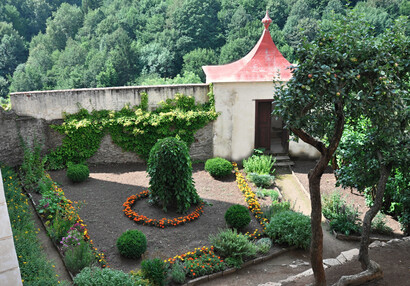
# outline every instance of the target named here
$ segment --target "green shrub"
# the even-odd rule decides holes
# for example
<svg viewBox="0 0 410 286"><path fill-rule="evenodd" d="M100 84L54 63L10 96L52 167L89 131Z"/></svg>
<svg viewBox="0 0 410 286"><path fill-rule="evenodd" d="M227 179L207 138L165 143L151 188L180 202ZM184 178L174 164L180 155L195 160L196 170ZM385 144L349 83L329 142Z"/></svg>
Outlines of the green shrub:
<svg viewBox="0 0 410 286"><path fill-rule="evenodd" d="M220 230L217 234L209 236L210 241L214 248L217 253L226 258L230 257L239 259L242 261L243 258L248 256L249 257L255 256L257 251L257 247L251 242L248 239L245 235L238 233L236 229L233 230L229 229L224 230Z"/></svg>
<svg viewBox="0 0 410 286"><path fill-rule="evenodd" d="M114 286L118 285L125 286L130 286L149 285L146 283L142 283L141 279L135 279L130 275L123 272L123 271L107 268L102 269L98 267L84 267L79 274L75 276L73 280L74 284L78 286Z"/></svg>
<svg viewBox="0 0 410 286"><path fill-rule="evenodd" d="M265 238L267 237L263 238L262 238L257 241L256 241L255 245L256 245L259 253L265 254L269 252L272 247L272 242L270 238Z"/></svg>
<svg viewBox="0 0 410 286"><path fill-rule="evenodd" d="M251 173L247 175L247 179L254 183L257 187L268 187L272 185L274 181L275 177L267 174L263 174Z"/></svg>
<svg viewBox="0 0 410 286"><path fill-rule="evenodd" d="M272 158L272 156L262 155L253 155L247 159L243 160L243 165L246 173L248 174L253 173L262 174L266 174L268 175L275 172L274 171L273 166L276 160L276 158Z"/></svg>
<svg viewBox="0 0 410 286"><path fill-rule="evenodd" d="M64 262L68 269L74 274L80 272L84 268L90 266L95 261L95 257L91 249L89 244L83 240L80 240L79 245L69 248L65 253Z"/></svg>
<svg viewBox="0 0 410 286"><path fill-rule="evenodd" d="M273 240L278 243L285 243L289 245L294 245L300 248L306 249L309 247L311 238L311 229L310 218L300 213L289 210L279 212L272 217L267 225L266 234Z"/></svg>
<svg viewBox="0 0 410 286"><path fill-rule="evenodd" d="M89 176L89 167L83 164L69 164L67 170L66 174L69 179L73 182L82 182L86 180Z"/></svg>
<svg viewBox="0 0 410 286"><path fill-rule="evenodd" d="M224 218L228 225L236 229L241 229L245 227L250 224L251 218L248 208L244 206L240 205L236 204L238 205L233 205L229 207L225 214Z"/></svg>
<svg viewBox="0 0 410 286"><path fill-rule="evenodd" d="M270 189L260 188L259 187L255 193L258 198L263 198L267 196L269 196L270 197L272 201L277 201L279 199L279 195L278 191Z"/></svg>
<svg viewBox="0 0 410 286"><path fill-rule="evenodd" d="M328 219L330 227L337 232L346 234L347 235L360 233L360 226L359 211L352 206L347 205L346 201L342 198L339 192L335 192L328 196L324 195L322 201L322 212L326 219Z"/></svg>
<svg viewBox="0 0 410 286"><path fill-rule="evenodd" d="M186 278L186 272L184 266L184 264L177 262L172 265L171 272L172 281L173 281L178 284L182 284L185 282Z"/></svg>
<svg viewBox="0 0 410 286"><path fill-rule="evenodd" d="M222 178L227 176L232 173L232 165L228 160L221 158L217 157L212 159L208 159L205 164L205 170L210 173L210 175L216 178Z"/></svg>
<svg viewBox="0 0 410 286"><path fill-rule="evenodd" d="M143 260L141 264L141 270L144 278L148 279L152 283L157 286L161 286L165 285L166 274L166 270L165 263L161 260L157 258L152 259L144 260Z"/></svg>
<svg viewBox="0 0 410 286"><path fill-rule="evenodd" d="M262 217L263 217L269 220L271 219L271 217L278 213L282 211L290 210L290 202L288 201L283 201L281 202L275 201L274 200L270 206L262 206L261 211L262 209Z"/></svg>
<svg viewBox="0 0 410 286"><path fill-rule="evenodd" d="M373 218L371 226L372 232L373 232L381 234L392 234L393 231L392 228L388 227L386 224L386 216L380 212L378 212L374 218Z"/></svg>
<svg viewBox="0 0 410 286"><path fill-rule="evenodd" d="M137 230L128 230L122 234L117 240L116 245L121 255L132 259L136 259L140 258L142 254L146 251L147 245L147 241L145 235L141 231Z"/></svg>
<svg viewBox="0 0 410 286"><path fill-rule="evenodd" d="M151 150L148 162L147 171L150 176L150 200L155 203L160 204L165 211L169 206L176 207L177 212L184 213L194 204L199 203L200 199L196 191L192 177L192 166L187 146L184 142L172 137L168 137L157 142Z"/></svg>

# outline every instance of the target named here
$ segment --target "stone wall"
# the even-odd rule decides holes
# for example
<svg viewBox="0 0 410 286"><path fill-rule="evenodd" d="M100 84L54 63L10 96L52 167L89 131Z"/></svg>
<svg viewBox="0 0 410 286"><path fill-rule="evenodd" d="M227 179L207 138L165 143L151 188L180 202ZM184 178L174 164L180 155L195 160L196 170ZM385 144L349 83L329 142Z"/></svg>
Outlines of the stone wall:
<svg viewBox="0 0 410 286"><path fill-rule="evenodd" d="M155 86L141 87L126 87L70 90L23 92L11 94L12 111L7 112L0 108L0 161L10 166L15 166L21 164L23 156L23 150L20 143L19 133L28 144L32 144L35 139L43 144L43 153L61 145L63 136L49 127L53 124L61 124L63 112L74 113L78 111L80 105L90 111L103 109L114 110L121 110L126 104L135 105L140 104L141 96L144 91L148 94L149 106L151 110L156 108L159 102L174 97L177 93L194 96L197 103L203 103L208 101L209 86L205 84L193 84L191 85ZM88 162L93 163L123 163L144 162L134 153L126 152L112 142L110 135L105 135L97 152ZM213 124L212 123L195 133L195 141L192 145L190 151L193 160L203 160L213 156L212 140L213 136Z"/></svg>
<svg viewBox="0 0 410 286"><path fill-rule="evenodd" d="M19 266L15 250L13 238L5 196L4 192L2 175L0 169L0 285L22 285Z"/></svg>
<svg viewBox="0 0 410 286"><path fill-rule="evenodd" d="M149 108L155 108L160 101L172 98L178 93L181 94L194 96L197 103L203 103L208 101L208 96L209 86L206 84L188 84L186 85L141 86L125 87L93 88L66 90L38 91L12 93L10 97L12 108L18 116L29 116L40 119L50 120L63 118L63 113L74 113L78 112L80 107L85 108L90 111L95 110L121 110L127 103L131 106L139 105L141 102L141 95L147 92Z"/></svg>

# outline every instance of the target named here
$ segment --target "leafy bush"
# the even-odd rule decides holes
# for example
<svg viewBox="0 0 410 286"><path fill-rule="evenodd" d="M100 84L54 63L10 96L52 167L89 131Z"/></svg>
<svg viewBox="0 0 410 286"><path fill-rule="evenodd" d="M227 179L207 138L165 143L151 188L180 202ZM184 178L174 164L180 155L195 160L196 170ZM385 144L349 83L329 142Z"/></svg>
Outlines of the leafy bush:
<svg viewBox="0 0 410 286"><path fill-rule="evenodd" d="M185 282L186 278L186 272L183 264L179 262L177 262L173 264L171 268L171 273L172 281L173 281L178 284L182 284Z"/></svg>
<svg viewBox="0 0 410 286"><path fill-rule="evenodd" d="M271 175L267 174L249 173L247 176L248 180L249 180L254 183L257 187L268 187L272 185L274 181L275 177Z"/></svg>
<svg viewBox="0 0 410 286"><path fill-rule="evenodd" d="M36 234L37 230L35 226L27 196L23 196L20 182L16 173L11 168L5 167L0 164L2 176L4 191L14 239L14 243L18 260L22 280L24 280L24 285L43 286L53 286L58 284L58 280L51 262L47 260L46 256Z"/></svg>
<svg viewBox="0 0 410 286"><path fill-rule="evenodd" d="M281 202L275 201L274 200L270 206L264 206L261 208L262 212L262 217L267 219L270 220L272 216L282 211L290 210L290 202L288 201L283 201Z"/></svg>
<svg viewBox="0 0 410 286"><path fill-rule="evenodd" d="M226 266L223 260L212 252L208 253L204 253L192 259L185 260L185 265L187 272L188 277L194 278L224 270Z"/></svg>
<svg viewBox="0 0 410 286"><path fill-rule="evenodd" d="M69 248L65 253L64 262L68 269L74 274L78 273L84 268L89 266L95 261L95 257L91 249L89 244L83 240L80 240L79 245Z"/></svg>
<svg viewBox="0 0 410 286"><path fill-rule="evenodd" d="M258 198L263 198L267 196L269 196L270 197L272 201L277 201L279 197L279 195L278 191L270 189L260 188L259 187L255 193Z"/></svg>
<svg viewBox="0 0 410 286"><path fill-rule="evenodd" d="M199 203L200 199L196 191L192 177L192 166L187 146L184 142L172 137L168 137L157 142L151 150L148 162L147 171L150 176L150 200L155 203L160 204L165 211L170 206L176 207L177 211L181 213L185 212L194 204Z"/></svg>
<svg viewBox="0 0 410 286"><path fill-rule="evenodd" d="M257 241L256 241L255 245L257 246L259 254L260 253L265 254L269 252L272 247L272 242L270 238L265 238L267 237L263 238L262 238Z"/></svg>
<svg viewBox="0 0 410 286"><path fill-rule="evenodd" d="M236 204L238 205L233 205L229 207L225 214L224 218L228 225L236 229L241 229L245 227L250 223L251 219L251 217L248 210L249 209L244 206L240 205Z"/></svg>
<svg viewBox="0 0 410 286"><path fill-rule="evenodd" d="M300 248L306 249L309 247L311 238L311 231L310 218L300 213L289 210L279 212L273 216L268 224L266 229L266 233L270 238L278 243L285 243L289 245L294 245Z"/></svg>
<svg viewBox="0 0 410 286"><path fill-rule="evenodd" d="M73 280L74 284L78 286L112 286L116 285L127 286L133 286L148 285L148 283L143 281L140 279L136 279L132 276L123 272L123 271L107 268L102 269L98 267L86 267L78 274L77 274Z"/></svg>
<svg viewBox="0 0 410 286"><path fill-rule="evenodd" d="M243 160L243 165L246 173L248 174L252 173L263 174L270 174L274 172L273 166L276 160L276 158L272 158L272 156L262 155L252 155L250 158Z"/></svg>
<svg viewBox="0 0 410 286"><path fill-rule="evenodd" d="M68 166L66 174L69 179L73 182L82 182L86 180L89 176L89 167L83 164L68 164Z"/></svg>
<svg viewBox="0 0 410 286"><path fill-rule="evenodd" d="M146 251L147 245L147 241L145 235L141 231L137 230L128 230L122 234L117 240L116 245L121 255L132 259L136 259L140 258L142 254Z"/></svg>
<svg viewBox="0 0 410 286"><path fill-rule="evenodd" d="M394 231L391 228L386 225L386 216L380 212L378 212L374 218L373 218L371 226L372 232L378 233L381 234L390 234Z"/></svg>
<svg viewBox="0 0 410 286"><path fill-rule="evenodd" d="M358 210L351 206L347 205L346 201L342 198L339 192L335 192L328 196L324 195L322 205L322 212L325 217L329 220L330 227L337 232L343 233L347 235L354 233L360 233L360 223L359 214Z"/></svg>
<svg viewBox="0 0 410 286"><path fill-rule="evenodd" d="M217 234L209 236L210 241L214 248L217 253L226 258L230 257L239 259L242 261L243 258L247 256L251 257L255 255L257 251L257 247L251 242L248 239L245 235L238 233L236 229L233 230L229 229L224 230L220 230Z"/></svg>
<svg viewBox="0 0 410 286"><path fill-rule="evenodd" d="M232 173L232 164L227 160L222 158L216 157L217 158L208 159L205 164L205 170L210 173L210 175L216 178L220 178L225 177Z"/></svg>
<svg viewBox="0 0 410 286"><path fill-rule="evenodd" d="M157 258L152 259L144 260L143 260L141 264L141 270L144 278L148 279L152 283L157 286L161 286L165 285L166 274L166 270L165 263L161 260Z"/></svg>

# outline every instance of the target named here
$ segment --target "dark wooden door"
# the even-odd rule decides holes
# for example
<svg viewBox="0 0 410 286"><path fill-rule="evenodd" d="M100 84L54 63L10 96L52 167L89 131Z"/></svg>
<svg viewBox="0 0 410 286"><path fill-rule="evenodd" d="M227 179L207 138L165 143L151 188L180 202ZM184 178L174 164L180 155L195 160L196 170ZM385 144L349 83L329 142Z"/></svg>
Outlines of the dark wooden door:
<svg viewBox="0 0 410 286"><path fill-rule="evenodd" d="M271 124L271 115L272 101L256 101L256 124L255 129L256 127L255 134L255 148L265 148L266 150L270 150L271 140L270 142L271 136L270 132Z"/></svg>

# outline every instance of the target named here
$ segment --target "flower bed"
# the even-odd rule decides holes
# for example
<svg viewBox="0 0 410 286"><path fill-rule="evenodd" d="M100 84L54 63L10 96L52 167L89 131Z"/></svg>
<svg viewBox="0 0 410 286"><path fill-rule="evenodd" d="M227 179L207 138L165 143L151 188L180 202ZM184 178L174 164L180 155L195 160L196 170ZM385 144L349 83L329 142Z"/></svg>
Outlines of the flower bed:
<svg viewBox="0 0 410 286"><path fill-rule="evenodd" d="M132 206L139 200L145 198L149 196L149 190L144 190L136 195L130 196L127 200L123 205L124 209L123 210L124 214L138 224L148 225L160 228L171 227L181 225L192 221L197 219L203 212L204 202L202 202L197 206L193 212L185 216L172 219L163 218L158 220L149 218L136 212L132 210Z"/></svg>
<svg viewBox="0 0 410 286"><path fill-rule="evenodd" d="M266 229L266 225L270 221L262 216L263 212L262 212L260 204L255 194L249 186L244 177L238 168L237 163L233 162L232 164L235 172L236 180L238 187L245 197L245 200L248 205L249 210L253 213L256 219L260 224L262 226L262 230L257 229L252 233L246 233L251 238L257 238L261 237Z"/></svg>
<svg viewBox="0 0 410 286"><path fill-rule="evenodd" d="M56 285L60 282L57 275L54 270L54 265L47 260L36 235L38 232L34 225L33 219L30 213L30 208L27 197L22 192L22 188L15 172L10 168L1 166L5 193L14 241L19 264L22 281L24 284L49 285Z"/></svg>

